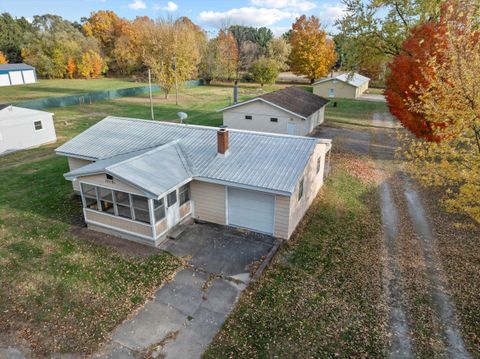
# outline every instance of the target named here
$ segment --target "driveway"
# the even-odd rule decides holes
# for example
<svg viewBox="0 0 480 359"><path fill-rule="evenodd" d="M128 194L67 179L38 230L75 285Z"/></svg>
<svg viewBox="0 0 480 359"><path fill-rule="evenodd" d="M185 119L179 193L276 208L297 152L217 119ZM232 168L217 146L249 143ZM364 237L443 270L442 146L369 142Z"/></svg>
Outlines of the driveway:
<svg viewBox="0 0 480 359"><path fill-rule="evenodd" d="M115 330L111 339L94 358L141 358L150 356L164 358L199 358L219 329L234 306L241 292L248 285L253 264L263 259L274 245L275 239L271 237L208 224L192 224L175 240L169 240L159 247L183 259L187 262L185 268L177 273L173 281L160 288L149 302L132 318L126 321Z"/></svg>

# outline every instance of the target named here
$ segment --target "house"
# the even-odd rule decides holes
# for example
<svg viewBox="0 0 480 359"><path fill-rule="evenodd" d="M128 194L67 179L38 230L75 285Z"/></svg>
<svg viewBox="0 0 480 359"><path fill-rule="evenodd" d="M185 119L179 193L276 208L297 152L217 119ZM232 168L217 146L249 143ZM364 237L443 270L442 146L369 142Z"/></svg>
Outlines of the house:
<svg viewBox="0 0 480 359"><path fill-rule="evenodd" d="M221 109L217 112L223 112L223 125L229 128L294 135L308 135L313 129L324 121L324 111L328 100L306 91L298 87L288 87L284 89L264 94L249 100L231 105Z"/></svg>
<svg viewBox="0 0 480 359"><path fill-rule="evenodd" d="M44 144L56 142L56 136L53 119L53 113L13 106L0 104L0 154L4 154L10 152L22 149L36 147Z"/></svg>
<svg viewBox="0 0 480 359"><path fill-rule="evenodd" d="M124 118L107 117L58 148L55 152L68 158L70 171L64 175L66 179L72 181L74 190L82 196L84 218L89 228L150 245L159 245L174 227L190 218L223 225L243 228L285 239L289 238L322 186L326 154L330 150L331 141L316 138L282 135L239 130Z"/></svg>
<svg viewBox="0 0 480 359"><path fill-rule="evenodd" d="M0 86L7 86L14 85L35 83L37 79L36 76L35 68L29 65L22 63L16 64L0 64Z"/></svg>
<svg viewBox="0 0 480 359"><path fill-rule="evenodd" d="M356 99L364 93L368 88L370 79L357 73L350 74L346 73L337 76L325 78L318 81L313 84L313 93L317 95L332 98L343 98Z"/></svg>

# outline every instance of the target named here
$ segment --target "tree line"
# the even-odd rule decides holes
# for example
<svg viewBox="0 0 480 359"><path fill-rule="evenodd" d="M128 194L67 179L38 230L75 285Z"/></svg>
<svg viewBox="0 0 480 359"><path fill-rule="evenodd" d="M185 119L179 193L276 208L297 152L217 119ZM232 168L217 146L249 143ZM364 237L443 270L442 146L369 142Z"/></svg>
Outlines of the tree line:
<svg viewBox="0 0 480 359"><path fill-rule="evenodd" d="M214 38L209 38L203 29L186 17L153 20L148 17L138 17L132 20L119 17L112 11L97 11L77 22L72 22L55 15L34 16L32 23L23 18L14 18L7 13L0 15L0 62L25 62L35 67L39 76L47 78L96 78L106 74L114 76L144 76L146 69L151 69L155 79L168 95L174 83L174 76L179 81L200 77L207 81L240 79L262 83L274 83L280 71L291 70L300 75L305 75L312 81L327 74L337 59L334 42L321 27L320 20L313 16L308 18L304 15L298 18L288 33L280 37L275 37L270 29L263 27L257 28L246 26L234 25L221 29Z"/></svg>

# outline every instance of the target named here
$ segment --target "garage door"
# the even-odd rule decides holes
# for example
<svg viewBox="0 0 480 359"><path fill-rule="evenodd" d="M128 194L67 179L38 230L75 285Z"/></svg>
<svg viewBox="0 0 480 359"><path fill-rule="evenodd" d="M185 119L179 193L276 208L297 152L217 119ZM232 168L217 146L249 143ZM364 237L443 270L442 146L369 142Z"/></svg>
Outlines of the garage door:
<svg viewBox="0 0 480 359"><path fill-rule="evenodd" d="M232 188L228 188L228 219L229 225L241 227L269 234L273 234L274 230L274 209L275 205L274 196L255 191L251 191Z"/></svg>
<svg viewBox="0 0 480 359"><path fill-rule="evenodd" d="M10 79L8 74L0 74L0 86L9 86L10 84Z"/></svg>
<svg viewBox="0 0 480 359"><path fill-rule="evenodd" d="M10 77L12 85L14 85L23 84L23 80L22 73L21 71L12 71L8 74L10 74Z"/></svg>
<svg viewBox="0 0 480 359"><path fill-rule="evenodd" d="M24 70L23 72L22 70L24 81L24 83L28 84L31 83L35 83L35 78L34 71L32 70Z"/></svg>

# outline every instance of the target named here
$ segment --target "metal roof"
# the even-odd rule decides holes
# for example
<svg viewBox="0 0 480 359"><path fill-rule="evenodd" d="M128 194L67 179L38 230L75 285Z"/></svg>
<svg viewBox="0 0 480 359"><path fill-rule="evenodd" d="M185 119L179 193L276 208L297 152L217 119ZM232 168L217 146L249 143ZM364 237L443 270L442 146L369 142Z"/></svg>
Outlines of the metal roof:
<svg viewBox="0 0 480 359"><path fill-rule="evenodd" d="M16 63L14 64L0 64L0 71L3 70L31 70L36 68L24 63Z"/></svg>
<svg viewBox="0 0 480 359"><path fill-rule="evenodd" d="M317 84L330 81L333 80L338 80L349 84L356 87L359 87L370 80L370 78L364 76L357 73L349 74L351 73L346 73L333 77L325 78L318 81L313 84Z"/></svg>
<svg viewBox="0 0 480 359"><path fill-rule="evenodd" d="M99 161L145 149L153 149L123 162L116 169L118 174L133 184L141 184L154 193L158 192L164 184L149 183L145 177L162 177L165 171L170 171L165 175L180 180L185 175L184 170L193 178L284 194L291 194L304 170L319 140L315 138L264 133L229 129L229 150L226 156L218 155L217 150L217 132L219 128L115 117L107 117L55 150L62 155ZM177 156L165 145L173 143ZM67 177L79 176L78 172L72 171ZM115 166L108 165L106 170L111 171Z"/></svg>
<svg viewBox="0 0 480 359"><path fill-rule="evenodd" d="M326 105L330 101L322 97L294 86L291 86L283 89L267 93L252 99L228 106L217 111L218 112L244 105L256 101L262 101L305 119Z"/></svg>
<svg viewBox="0 0 480 359"><path fill-rule="evenodd" d="M43 116L48 114L52 115L54 114L49 112L37 110L9 105L0 105L0 121L7 120L12 120L19 121L26 118L31 119L32 116Z"/></svg>

